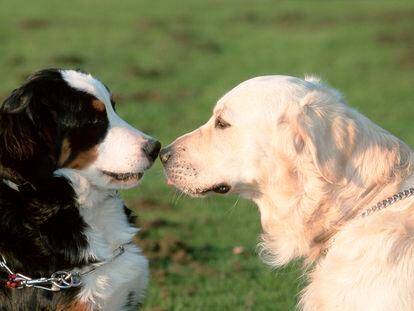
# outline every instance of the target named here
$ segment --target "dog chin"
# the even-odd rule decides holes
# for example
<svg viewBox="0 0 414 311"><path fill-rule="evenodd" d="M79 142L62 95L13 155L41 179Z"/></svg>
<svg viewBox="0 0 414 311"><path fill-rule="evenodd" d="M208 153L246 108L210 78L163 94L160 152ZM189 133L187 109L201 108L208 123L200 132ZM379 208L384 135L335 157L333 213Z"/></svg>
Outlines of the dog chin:
<svg viewBox="0 0 414 311"><path fill-rule="evenodd" d="M223 182L219 183L216 183L208 186L204 186L190 187L187 185L183 185L169 178L167 178L167 184L175 187L182 192L187 195L192 197L201 198L205 197L212 194L225 194L229 192L231 188L232 187L228 184Z"/></svg>
<svg viewBox="0 0 414 311"><path fill-rule="evenodd" d="M139 185L141 180L141 179L139 180L131 180L123 182L116 181L112 181L107 184L109 188L117 190L118 189L130 189L135 187Z"/></svg>
<svg viewBox="0 0 414 311"><path fill-rule="evenodd" d="M110 175L104 174L105 176L105 183L107 188L112 189L129 189L135 187L139 185L144 175L144 173L137 173L135 174L116 174L119 176L114 175ZM119 178L121 177L120 176L124 175L124 177Z"/></svg>
<svg viewBox="0 0 414 311"><path fill-rule="evenodd" d="M92 173L87 174L84 176L89 182L92 185L103 190L105 189L110 190L114 190L129 189L138 186L143 178L145 172L129 173L116 173L109 171L100 169Z"/></svg>

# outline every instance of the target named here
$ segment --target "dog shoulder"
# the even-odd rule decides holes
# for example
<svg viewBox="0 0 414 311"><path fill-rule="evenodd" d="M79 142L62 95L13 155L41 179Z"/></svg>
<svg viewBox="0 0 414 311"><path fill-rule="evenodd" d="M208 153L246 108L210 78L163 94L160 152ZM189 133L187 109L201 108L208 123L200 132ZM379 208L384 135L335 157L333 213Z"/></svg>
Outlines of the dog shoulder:
<svg viewBox="0 0 414 311"><path fill-rule="evenodd" d="M414 271L414 215L411 210L414 206L413 202L408 209L397 211L385 211L356 221L349 225L337 235L335 240L326 257L319 262L309 276L310 280L309 284L302 293L301 304L303 310L360 310L361 306L370 306L370 310L411 310L414 300L408 289L413 287Z"/></svg>

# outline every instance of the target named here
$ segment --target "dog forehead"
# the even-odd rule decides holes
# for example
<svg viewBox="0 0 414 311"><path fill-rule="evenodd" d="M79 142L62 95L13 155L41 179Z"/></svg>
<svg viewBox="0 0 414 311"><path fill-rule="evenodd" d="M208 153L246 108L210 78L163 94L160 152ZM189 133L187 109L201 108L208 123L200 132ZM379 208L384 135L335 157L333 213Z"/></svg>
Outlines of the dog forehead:
<svg viewBox="0 0 414 311"><path fill-rule="evenodd" d="M242 82L232 89L219 99L215 107L215 111L225 110L234 108L240 110L240 109L247 110L251 107L257 108L261 106L267 106L289 101L291 99L297 99L301 97L311 89L311 83L302 79L294 77L281 75L273 75L271 76L260 76Z"/></svg>
<svg viewBox="0 0 414 311"><path fill-rule="evenodd" d="M63 78L66 82L70 86L78 90L83 91L92 95L104 103L107 107L111 105L110 97L111 97L110 93L107 88L103 84L103 83L98 80L91 75L74 70L61 70L60 72Z"/></svg>
<svg viewBox="0 0 414 311"><path fill-rule="evenodd" d="M225 117L230 116L231 119L249 123L261 121L264 125L266 120L276 120L286 109L287 105L293 105L300 102L300 99L314 87L311 83L302 79L289 76L276 75L272 76L261 76L242 82L228 92L216 103L213 114Z"/></svg>

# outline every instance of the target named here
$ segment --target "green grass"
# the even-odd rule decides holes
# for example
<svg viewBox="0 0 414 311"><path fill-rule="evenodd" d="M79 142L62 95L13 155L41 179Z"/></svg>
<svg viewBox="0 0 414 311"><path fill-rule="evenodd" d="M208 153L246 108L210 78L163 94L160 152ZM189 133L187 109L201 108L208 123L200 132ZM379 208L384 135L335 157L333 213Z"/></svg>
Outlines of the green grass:
<svg viewBox="0 0 414 311"><path fill-rule="evenodd" d="M137 1L133 0L113 1L92 0L52 1L41 0L29 1L16 0L0 2L0 66L1 70L0 93L1 100L31 72L46 67L81 68L92 73L109 85L118 100L118 110L129 122L159 139L165 145L181 134L197 127L208 118L216 100L236 84L250 77L267 74L285 74L302 76L306 73L315 73L343 92L351 105L414 147L413 122L414 110L414 3L410 1L218 1ZM236 198L212 198L202 201L180 197L165 185L161 167L157 162L140 188L122 194L139 216L139 223L145 228L139 241L151 259L152 276L144 310L292 310L304 281L301 277L300 263L295 263L283 269L273 270L265 266L255 254L255 247L260 228L258 211L252 204ZM241 255L232 254L234 246L243 246L245 250Z"/></svg>

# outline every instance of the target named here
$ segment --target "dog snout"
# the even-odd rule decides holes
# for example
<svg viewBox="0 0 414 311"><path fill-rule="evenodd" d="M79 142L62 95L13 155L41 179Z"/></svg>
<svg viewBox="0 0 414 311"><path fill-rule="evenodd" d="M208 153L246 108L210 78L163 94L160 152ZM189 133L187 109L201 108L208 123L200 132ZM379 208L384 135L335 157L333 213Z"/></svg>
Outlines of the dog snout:
<svg viewBox="0 0 414 311"><path fill-rule="evenodd" d="M144 153L151 161L155 161L160 151L161 147L161 145L159 141L153 140L148 140L142 149Z"/></svg>
<svg viewBox="0 0 414 311"><path fill-rule="evenodd" d="M159 156L162 163L165 164L166 164L171 157L172 153L171 147L167 147L162 149Z"/></svg>

